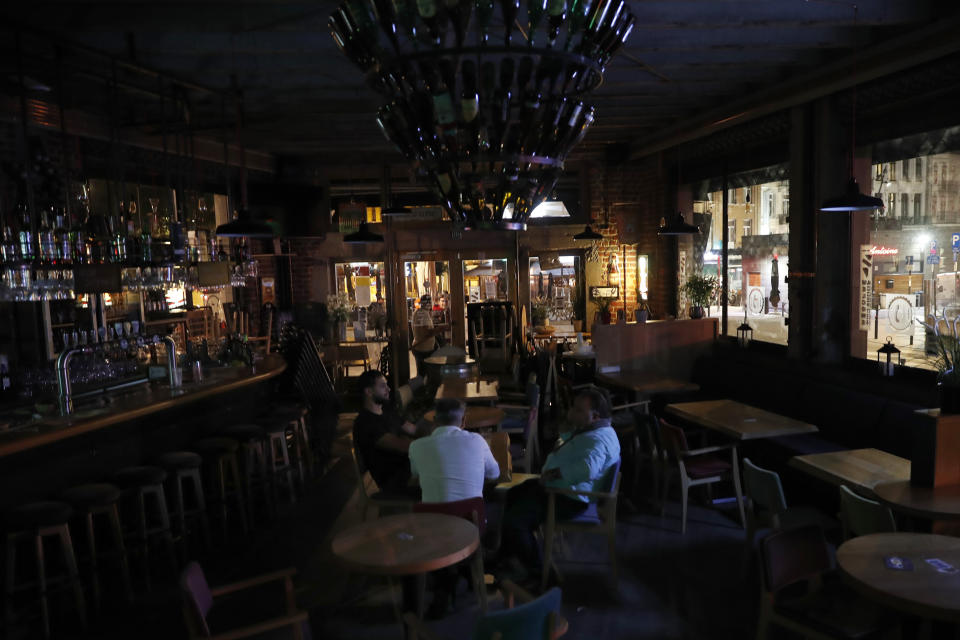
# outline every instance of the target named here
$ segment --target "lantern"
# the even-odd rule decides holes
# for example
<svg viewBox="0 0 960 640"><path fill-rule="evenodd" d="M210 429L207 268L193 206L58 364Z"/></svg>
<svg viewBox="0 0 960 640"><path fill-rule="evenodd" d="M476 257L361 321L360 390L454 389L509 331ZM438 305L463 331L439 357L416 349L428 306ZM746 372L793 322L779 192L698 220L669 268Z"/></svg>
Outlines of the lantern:
<svg viewBox="0 0 960 640"><path fill-rule="evenodd" d="M885 343L877 352L877 358L883 376L888 377L892 377L895 371L895 367L904 365L904 361L900 358L901 351L892 343L892 339L888 336Z"/></svg>
<svg viewBox="0 0 960 640"><path fill-rule="evenodd" d="M736 329L738 345L742 348L747 348L751 342L753 330L751 326L746 321L745 317L743 323Z"/></svg>

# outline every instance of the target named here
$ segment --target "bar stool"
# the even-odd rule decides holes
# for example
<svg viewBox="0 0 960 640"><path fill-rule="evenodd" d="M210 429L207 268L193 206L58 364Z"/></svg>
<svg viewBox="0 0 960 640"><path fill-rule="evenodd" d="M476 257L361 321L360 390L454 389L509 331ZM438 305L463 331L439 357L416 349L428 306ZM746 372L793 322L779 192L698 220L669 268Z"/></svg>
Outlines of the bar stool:
<svg viewBox="0 0 960 640"><path fill-rule="evenodd" d="M241 452L240 463L246 498L248 502L249 514L251 525L255 516L254 511L254 499L253 490L255 485L263 490L263 505L268 517L274 513L274 506L270 487L266 451L269 439L266 431L260 426L253 424L239 424L226 427L219 434L234 439L239 443Z"/></svg>
<svg viewBox="0 0 960 640"><path fill-rule="evenodd" d="M118 502L121 496L121 490L112 484L102 483L93 483L75 486L67 490L61 495L61 499L72 506L75 515L83 518L85 526L91 572L91 583L95 607L99 611L101 603L101 592L98 562L99 556L118 555L127 600L131 602L133 598L128 561L118 509ZM94 523L94 516L105 516L114 538L114 551L98 552L96 542Z"/></svg>
<svg viewBox="0 0 960 640"><path fill-rule="evenodd" d="M213 484L216 488L215 500L218 504L221 514L224 537L228 535L228 494L232 493L235 498L242 531L245 535L248 531L246 516L246 510L238 468L237 453L240 445L236 439L225 437L207 437L193 443L192 449L204 458L204 462L208 464L208 472ZM227 483L228 475L233 488L228 492Z"/></svg>
<svg viewBox="0 0 960 640"><path fill-rule="evenodd" d="M199 520L204 543L209 548L211 540L203 485L200 472L202 458L199 454L189 451L174 451L160 455L156 462L167 471L169 480L173 481L174 513L177 524L177 535L186 549L188 535L187 520ZM184 483L189 481L192 485L194 500L194 508L186 508Z"/></svg>
<svg viewBox="0 0 960 640"><path fill-rule="evenodd" d="M267 461L271 479L271 483L275 488L280 477L285 476L291 504L296 503L296 491L294 481L294 469L290 462L287 440L288 424L281 422L268 423L264 428L268 435Z"/></svg>
<svg viewBox="0 0 960 640"><path fill-rule="evenodd" d="M303 488L307 476L313 474L314 461L310 444L306 418L309 412L306 406L296 403L273 404L269 412L259 421L266 426L283 425L286 431L290 432L299 479Z"/></svg>
<svg viewBox="0 0 960 640"><path fill-rule="evenodd" d="M44 501L25 504L6 514L6 541L5 616L8 629L13 616L12 599L15 593L37 586L39 590L40 612L44 638L50 638L50 622L48 598L48 587L51 583L66 581L71 584L82 630L87 628L86 604L79 575L68 523L74 512L68 503L54 501ZM37 582L16 583L16 546L20 540L29 540L34 546L37 574ZM47 576L43 544L44 538L58 536L67 575Z"/></svg>
<svg viewBox="0 0 960 640"><path fill-rule="evenodd" d="M118 470L112 478L123 491L125 496L133 499L136 519L134 534L138 548L142 551L145 582L148 591L151 587L149 553L150 539L160 537L167 550L169 564L174 575L180 570L176 559L168 509L163 484L168 474L161 468L154 466L132 466ZM153 514L152 523L147 513L147 496L152 497Z"/></svg>

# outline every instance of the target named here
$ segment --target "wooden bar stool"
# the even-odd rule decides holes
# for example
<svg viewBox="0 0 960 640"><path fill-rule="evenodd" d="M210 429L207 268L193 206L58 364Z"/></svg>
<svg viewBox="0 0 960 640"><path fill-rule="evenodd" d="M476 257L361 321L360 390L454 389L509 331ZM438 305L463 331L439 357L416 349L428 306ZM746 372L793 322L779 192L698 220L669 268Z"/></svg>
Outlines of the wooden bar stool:
<svg viewBox="0 0 960 640"><path fill-rule="evenodd" d="M167 550L169 564L175 575L179 570L170 523L169 515L163 483L168 475L162 468L154 466L133 466L118 470L113 477L114 481L133 502L135 511L136 523L133 529L136 546L142 552L145 583L149 591L151 587L149 548L151 539L160 538ZM147 497L152 497L153 518L148 517Z"/></svg>
<svg viewBox="0 0 960 640"><path fill-rule="evenodd" d="M199 454L189 451L174 451L160 455L156 462L168 472L168 480L173 482L174 514L177 524L177 534L185 550L189 531L187 527L187 520L199 520L204 544L209 548L211 540L203 485L200 472L202 458ZM185 492L184 482L191 482L194 499L194 508L187 508L185 500Z"/></svg>
<svg viewBox="0 0 960 640"><path fill-rule="evenodd" d="M314 463L307 425L307 416L309 412L306 406L298 403L275 404L261 421L262 424L283 424L290 434L301 487L305 486L306 477L314 473Z"/></svg>
<svg viewBox="0 0 960 640"><path fill-rule="evenodd" d="M276 488L279 479L285 477L291 504L296 502L296 491L294 481L294 469L290 461L287 439L288 425L282 422L275 422L264 427L268 435L267 462L273 487Z"/></svg>
<svg viewBox="0 0 960 640"><path fill-rule="evenodd" d="M128 561L118 509L118 502L121 496L121 490L114 485L106 483L93 483L75 486L67 490L61 495L61 499L72 506L75 515L83 518L85 526L91 574L91 584L95 607L99 611L101 603L101 591L98 561L100 556L118 556L127 601L131 601L133 597ZM105 516L114 540L114 548L110 551L98 551L95 538L94 516Z"/></svg>
<svg viewBox="0 0 960 640"><path fill-rule="evenodd" d="M209 437L193 442L192 449L197 453L201 455L208 467L208 477L212 480L208 487L215 487L216 494L212 497L216 502L221 514L224 537L228 536L228 499L231 493L235 499L242 531L245 535L248 531L246 515L246 507L238 468L237 453L240 445L236 439L225 437ZM231 485L228 490L228 477Z"/></svg>
<svg viewBox="0 0 960 640"><path fill-rule="evenodd" d="M15 593L36 586L38 590L43 637L50 638L50 622L48 598L48 589L51 584L67 581L71 585L81 626L85 630L87 626L86 604L79 575L68 523L74 512L68 503L53 501L43 501L26 504L16 508L6 514L6 538L5 617L8 632L13 615L12 599ZM17 543L28 539L34 546L37 575L36 582L16 583L16 551ZM66 570L66 575L47 576L43 542L46 537L58 537Z"/></svg>
<svg viewBox="0 0 960 640"><path fill-rule="evenodd" d="M264 510L269 518L274 512L274 505L271 492L266 454L269 439L266 431L260 426L253 424L239 424L226 427L219 434L237 440L241 450L240 464L251 525L255 516L254 510L254 488L261 489L263 493L263 500Z"/></svg>

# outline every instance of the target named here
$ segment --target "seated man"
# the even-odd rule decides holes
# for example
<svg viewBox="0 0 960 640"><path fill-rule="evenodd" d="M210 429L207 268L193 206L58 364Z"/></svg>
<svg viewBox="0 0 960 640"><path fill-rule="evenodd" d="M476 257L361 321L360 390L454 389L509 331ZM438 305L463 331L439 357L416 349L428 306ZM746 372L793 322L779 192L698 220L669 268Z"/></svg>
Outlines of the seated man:
<svg viewBox="0 0 960 640"><path fill-rule="evenodd" d="M434 422L430 434L411 443L409 449L409 456L412 475L419 478L423 503L443 503L482 497L485 480L494 481L500 477L500 468L484 438L480 435L462 429L466 405L459 399L443 398L436 401ZM435 598L426 615L430 618L438 618L445 614L456 588L457 572L451 569L438 572L434 575L435 585L434 594Z"/></svg>
<svg viewBox="0 0 960 640"><path fill-rule="evenodd" d="M354 445L361 460L382 492L406 495L417 492L409 486L410 476L410 465L407 453L416 430L415 425L402 419L390 404L390 389L384 376L377 370L367 370L359 377L358 383L362 401L362 407L355 420L353 430Z"/></svg>
<svg viewBox="0 0 960 640"><path fill-rule="evenodd" d="M462 401L450 398L436 400L434 423L430 435L412 442L409 447L410 468L413 476L419 478L423 503L451 502L482 496L484 481L499 479L500 469L485 439L481 435L461 429L466 408Z"/></svg>
<svg viewBox="0 0 960 640"><path fill-rule="evenodd" d="M541 570L541 555L533 532L546 520L547 496L545 486L586 491L602 490L597 483L620 458L620 447L617 435L611 424L610 406L606 395L600 389L586 389L576 397L568 418L576 430L562 435L561 442L546 458L539 480L530 480L509 491L503 525L503 556L510 559L507 571L515 580L524 581L531 574L537 575ZM583 512L589 506L590 500L587 496L571 497L558 494L555 498L557 520L569 519Z"/></svg>

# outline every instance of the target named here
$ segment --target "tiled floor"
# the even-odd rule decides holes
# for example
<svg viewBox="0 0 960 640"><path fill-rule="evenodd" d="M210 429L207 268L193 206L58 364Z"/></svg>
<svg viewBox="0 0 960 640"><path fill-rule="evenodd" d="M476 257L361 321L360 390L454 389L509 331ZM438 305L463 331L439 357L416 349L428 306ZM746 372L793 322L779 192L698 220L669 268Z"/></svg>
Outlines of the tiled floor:
<svg viewBox="0 0 960 640"><path fill-rule="evenodd" d="M605 543L599 537L568 535L569 555L559 563L563 572L563 612L570 622L569 638L613 640L619 638L746 638L754 635L757 594L755 570L744 566L744 534L731 515L696 505L691 508L687 534L679 534L678 508L674 502L663 519L650 507L631 508L626 504L618 523L618 548L621 576L617 590L609 582ZM299 568L297 595L300 606L310 612L314 639L403 638L403 633L393 613L390 596L399 597L399 588L391 592L383 580L347 574L330 554L330 536L359 520L352 466L343 458L309 486L307 495L294 505L285 505L278 521L259 527L246 541L239 539L219 546L201 560L213 585L290 565ZM87 634L67 633L73 619L67 614L56 625L57 637L136 638L185 638L178 595L172 575L160 575L152 594L140 593L133 606L108 605ZM454 639L466 638L477 610L476 600L462 582L455 615L431 625L443 636ZM346 453L347 438L338 441L338 454ZM497 597L491 598L491 608L501 604Z"/></svg>

